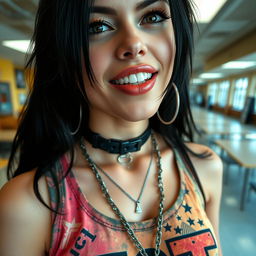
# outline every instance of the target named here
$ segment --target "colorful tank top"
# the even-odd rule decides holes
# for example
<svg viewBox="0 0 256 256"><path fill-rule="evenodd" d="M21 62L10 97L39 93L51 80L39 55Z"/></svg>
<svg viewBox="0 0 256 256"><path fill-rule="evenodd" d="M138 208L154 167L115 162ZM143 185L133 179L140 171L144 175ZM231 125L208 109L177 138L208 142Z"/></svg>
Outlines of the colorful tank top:
<svg viewBox="0 0 256 256"><path fill-rule="evenodd" d="M139 256L141 255L129 238L126 232L118 220L105 216L92 207L88 202L85 196L81 191L72 170L63 180L60 188L62 193L61 204L61 210L64 214L53 215L53 225L51 242L49 256ZM180 256L184 255L202 256L206 255L211 256L218 256L217 242L215 237L213 228L205 212L204 205L204 201L200 190L194 178L189 172L180 157L176 150L175 154L180 177L180 190L176 202L169 209L164 212L164 219L162 229L162 240L160 248L160 256ZM156 227L156 223L155 219L138 222L129 222L137 237L146 251L148 255L154 255ZM55 207L55 201L56 197L52 179L47 176L47 181L50 193L52 207ZM65 156L61 159L59 170L63 175L63 170L67 170L68 162Z"/></svg>

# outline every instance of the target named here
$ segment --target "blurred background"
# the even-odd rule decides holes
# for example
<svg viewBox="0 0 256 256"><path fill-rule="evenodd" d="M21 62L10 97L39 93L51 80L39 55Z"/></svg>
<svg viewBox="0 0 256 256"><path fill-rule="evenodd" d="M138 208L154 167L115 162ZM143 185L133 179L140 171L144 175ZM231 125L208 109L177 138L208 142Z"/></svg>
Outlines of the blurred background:
<svg viewBox="0 0 256 256"><path fill-rule="evenodd" d="M195 48L193 72L190 87L190 95L192 110L196 124L202 135L194 137L197 142L208 145L219 154L224 163L223 194L221 206L221 218L220 229L223 251L225 256L251 256L256 255L256 137L256 105L255 101L256 93L256 0L195 0L195 9L198 23L195 27ZM18 117L25 102L30 87L26 81L24 71L24 62L30 39L33 32L34 20L38 0L0 0L0 187L6 182L5 172L12 141L18 124Z"/></svg>

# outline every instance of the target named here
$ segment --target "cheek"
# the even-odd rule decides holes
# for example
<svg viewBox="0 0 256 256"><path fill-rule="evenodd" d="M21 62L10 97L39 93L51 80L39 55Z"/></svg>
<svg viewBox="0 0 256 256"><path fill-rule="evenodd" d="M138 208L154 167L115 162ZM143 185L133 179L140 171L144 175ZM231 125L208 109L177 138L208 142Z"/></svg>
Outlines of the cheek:
<svg viewBox="0 0 256 256"><path fill-rule="evenodd" d="M175 58L176 50L175 38L172 25L168 25L158 36L151 40L153 41L152 48L151 48L158 60L163 70L166 74L170 75L170 71L172 73Z"/></svg>
<svg viewBox="0 0 256 256"><path fill-rule="evenodd" d="M90 62L94 73L98 81L102 81L102 79L104 79L103 75L104 75L111 62L111 58L112 52L108 45L106 46L98 45L94 45L96 46L92 46L90 50Z"/></svg>
<svg viewBox="0 0 256 256"><path fill-rule="evenodd" d="M158 53L160 58L161 58L163 66L166 67L172 67L174 63L175 56L176 50L175 39L173 35L165 35L164 37L163 35L163 40L159 41L158 45L157 43L158 49Z"/></svg>
<svg viewBox="0 0 256 256"><path fill-rule="evenodd" d="M166 35L165 38L165 44L161 45L160 49L161 49L160 53L163 59L163 64L165 68L166 76L166 81L168 84L171 79L173 73L174 61L175 63L176 47L175 38L173 33L169 34L171 35Z"/></svg>

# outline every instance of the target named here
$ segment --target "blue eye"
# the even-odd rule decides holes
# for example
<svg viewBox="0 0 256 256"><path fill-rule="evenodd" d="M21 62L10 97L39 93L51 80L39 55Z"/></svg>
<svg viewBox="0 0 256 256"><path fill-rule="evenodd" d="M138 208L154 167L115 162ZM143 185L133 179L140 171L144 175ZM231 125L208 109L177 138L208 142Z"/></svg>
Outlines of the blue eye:
<svg viewBox="0 0 256 256"><path fill-rule="evenodd" d="M107 24L103 21L98 21L91 23L89 26L89 34L93 35L103 33L107 31L109 31L113 29Z"/></svg>
<svg viewBox="0 0 256 256"><path fill-rule="evenodd" d="M150 24L159 23L164 21L170 18L170 16L168 16L166 12L161 10L155 10L157 11L152 11L145 15L142 20L141 23L142 24Z"/></svg>

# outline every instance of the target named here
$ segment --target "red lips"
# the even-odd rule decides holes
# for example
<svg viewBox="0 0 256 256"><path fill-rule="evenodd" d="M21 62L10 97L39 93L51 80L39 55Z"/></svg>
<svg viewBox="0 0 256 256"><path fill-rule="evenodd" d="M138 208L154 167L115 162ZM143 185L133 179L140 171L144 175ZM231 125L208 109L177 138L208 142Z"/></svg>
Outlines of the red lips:
<svg viewBox="0 0 256 256"><path fill-rule="evenodd" d="M155 83L157 76L157 70L151 66L147 65L136 65L138 66L133 66L122 71L110 81L110 83L113 87L129 95L135 95L133 96L144 94L151 90L153 87ZM115 84L111 81L116 80L123 78L132 74L137 74L141 72L153 74L151 78L143 83L139 84L122 84L124 85Z"/></svg>

